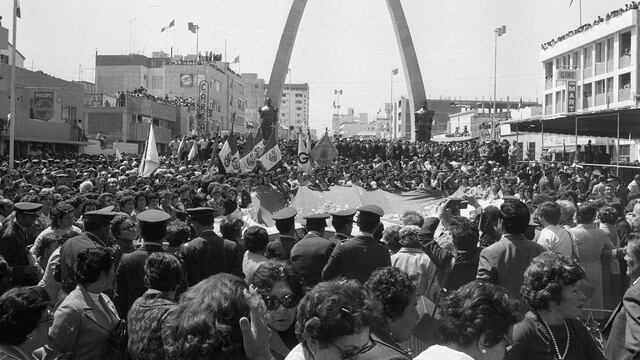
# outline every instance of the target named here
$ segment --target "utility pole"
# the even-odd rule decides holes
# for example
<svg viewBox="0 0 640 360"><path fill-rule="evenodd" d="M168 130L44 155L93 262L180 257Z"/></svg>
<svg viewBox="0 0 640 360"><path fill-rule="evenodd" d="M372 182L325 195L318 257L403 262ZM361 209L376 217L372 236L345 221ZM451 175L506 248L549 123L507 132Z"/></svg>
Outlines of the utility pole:
<svg viewBox="0 0 640 360"><path fill-rule="evenodd" d="M16 41L17 21L17 4L18 0L13 0L13 13L12 56L11 67L10 90L10 119L9 130L10 134L9 147L9 170L12 171L14 167L15 151L15 124L17 119L16 112L16 67L15 65L17 53L16 47L17 47Z"/></svg>

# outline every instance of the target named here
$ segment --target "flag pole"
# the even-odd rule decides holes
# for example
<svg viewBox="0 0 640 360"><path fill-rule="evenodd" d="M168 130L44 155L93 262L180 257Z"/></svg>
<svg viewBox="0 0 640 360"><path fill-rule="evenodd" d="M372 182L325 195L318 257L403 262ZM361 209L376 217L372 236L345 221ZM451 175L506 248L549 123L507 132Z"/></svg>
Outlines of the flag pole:
<svg viewBox="0 0 640 360"><path fill-rule="evenodd" d="M14 167L15 149L15 124L17 120L16 111L16 86L15 82L16 74L16 68L15 64L16 60L16 47L17 15L17 0L13 0L13 31L12 38L13 40L12 49L11 76L10 81L10 112L11 116L10 120L9 129L10 136L9 143L9 170L12 171Z"/></svg>

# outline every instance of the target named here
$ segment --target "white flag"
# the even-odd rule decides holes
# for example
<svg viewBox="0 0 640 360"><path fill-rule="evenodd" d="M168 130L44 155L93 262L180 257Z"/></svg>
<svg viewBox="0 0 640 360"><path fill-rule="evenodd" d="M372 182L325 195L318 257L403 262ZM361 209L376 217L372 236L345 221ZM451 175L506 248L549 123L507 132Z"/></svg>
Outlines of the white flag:
<svg viewBox="0 0 640 360"><path fill-rule="evenodd" d="M145 152L142 157L139 172L139 177L148 177L159 167L160 161L157 149L153 127L150 123L149 135L145 150Z"/></svg>
<svg viewBox="0 0 640 360"><path fill-rule="evenodd" d="M231 134L220 151L219 156L226 173L237 173L241 170L239 153L237 147L235 135Z"/></svg>
<svg viewBox="0 0 640 360"><path fill-rule="evenodd" d="M121 161L122 160L122 156L116 144L115 143L113 144L115 151L115 158L117 161Z"/></svg>
<svg viewBox="0 0 640 360"><path fill-rule="evenodd" d="M195 140L188 155L188 160L193 160L198 155L197 146L198 148L198 144Z"/></svg>
<svg viewBox="0 0 640 360"><path fill-rule="evenodd" d="M276 135L275 137L276 130L273 130L270 138L265 147L264 154L260 157L260 161L263 165L267 171L271 170L274 166L282 160L282 156L278 145L276 141Z"/></svg>
<svg viewBox="0 0 640 360"><path fill-rule="evenodd" d="M298 168L304 172L310 173L311 167L311 159L309 155L310 151L310 138L303 139L303 134L301 133L299 134L298 153L297 160Z"/></svg>

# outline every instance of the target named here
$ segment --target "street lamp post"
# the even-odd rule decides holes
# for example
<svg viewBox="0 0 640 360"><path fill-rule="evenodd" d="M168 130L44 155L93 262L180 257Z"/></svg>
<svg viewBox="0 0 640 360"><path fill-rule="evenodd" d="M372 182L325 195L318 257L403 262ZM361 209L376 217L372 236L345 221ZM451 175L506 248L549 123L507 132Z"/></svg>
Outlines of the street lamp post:
<svg viewBox="0 0 640 360"><path fill-rule="evenodd" d="M391 71L391 87L390 85L391 91L390 114L391 116L390 121L393 127L392 134L391 134L393 139L397 139L397 123L395 119L396 113L397 113L394 109L395 103L393 95L393 84L394 76L398 74L398 68L396 68Z"/></svg>
<svg viewBox="0 0 640 360"><path fill-rule="evenodd" d="M496 90L497 68L497 39L501 36L506 33L506 25L502 25L502 26L495 28L494 33L495 33L494 52L494 72L493 95L493 111L491 121L491 139L495 141L495 130L496 106Z"/></svg>

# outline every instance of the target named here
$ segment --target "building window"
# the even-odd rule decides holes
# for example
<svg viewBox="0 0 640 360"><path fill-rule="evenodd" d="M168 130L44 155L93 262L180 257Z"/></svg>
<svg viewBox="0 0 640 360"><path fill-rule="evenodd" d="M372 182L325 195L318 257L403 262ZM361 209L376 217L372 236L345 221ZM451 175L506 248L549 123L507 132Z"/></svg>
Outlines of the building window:
<svg viewBox="0 0 640 360"><path fill-rule="evenodd" d="M301 100L296 100L295 103L297 104L301 104L304 102Z"/></svg>
<svg viewBox="0 0 640 360"><path fill-rule="evenodd" d="M631 99L631 95L630 91L631 83L630 73L626 73L619 76L619 84L618 97L618 101L622 101L629 100Z"/></svg>
<svg viewBox="0 0 640 360"><path fill-rule="evenodd" d="M604 42L597 42L595 46L595 61L596 63L600 63L604 62L605 58L605 51Z"/></svg>
<svg viewBox="0 0 640 360"><path fill-rule="evenodd" d="M295 96L296 97L304 97L304 95L300 93L296 93Z"/></svg>
<svg viewBox="0 0 640 360"><path fill-rule="evenodd" d="M302 110L302 107L296 107L296 110Z"/></svg>
<svg viewBox="0 0 640 360"><path fill-rule="evenodd" d="M218 92L222 91L221 90L221 83L218 81L213 80L215 81L215 90Z"/></svg>
<svg viewBox="0 0 640 360"><path fill-rule="evenodd" d="M528 144L527 155L529 160L535 160L535 150L536 142L529 142Z"/></svg>
<svg viewBox="0 0 640 360"><path fill-rule="evenodd" d="M163 87L163 77L161 76L152 76L152 84L151 88L154 89L162 89Z"/></svg>

